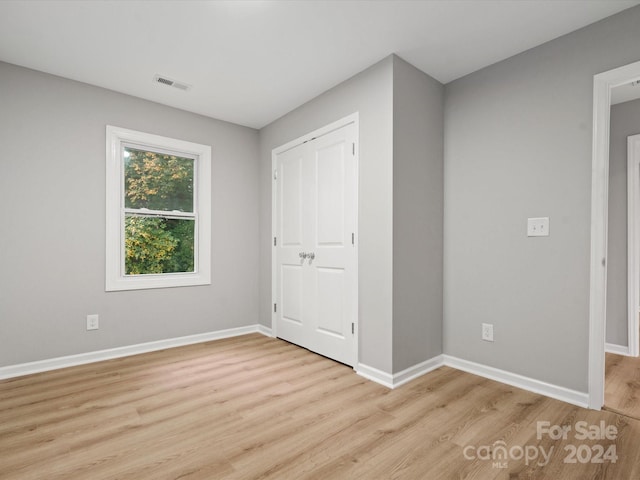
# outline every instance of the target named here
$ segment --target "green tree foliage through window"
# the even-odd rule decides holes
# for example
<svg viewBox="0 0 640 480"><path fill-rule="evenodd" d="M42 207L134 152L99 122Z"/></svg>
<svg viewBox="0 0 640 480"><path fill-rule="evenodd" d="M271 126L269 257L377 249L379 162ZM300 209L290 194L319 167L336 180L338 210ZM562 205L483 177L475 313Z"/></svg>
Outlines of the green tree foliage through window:
<svg viewBox="0 0 640 480"><path fill-rule="evenodd" d="M128 275L194 272L195 219L194 212L194 159L125 147L124 155L125 257L125 270Z"/></svg>

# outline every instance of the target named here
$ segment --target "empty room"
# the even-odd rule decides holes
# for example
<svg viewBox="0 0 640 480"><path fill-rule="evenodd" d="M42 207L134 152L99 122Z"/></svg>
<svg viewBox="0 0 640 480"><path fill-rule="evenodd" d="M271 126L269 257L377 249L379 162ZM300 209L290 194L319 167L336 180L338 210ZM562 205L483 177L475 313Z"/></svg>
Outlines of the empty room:
<svg viewBox="0 0 640 480"><path fill-rule="evenodd" d="M542 479L640 479L640 0L410 0L30 1L0 1L0 387L0 480L323 479Z"/></svg>

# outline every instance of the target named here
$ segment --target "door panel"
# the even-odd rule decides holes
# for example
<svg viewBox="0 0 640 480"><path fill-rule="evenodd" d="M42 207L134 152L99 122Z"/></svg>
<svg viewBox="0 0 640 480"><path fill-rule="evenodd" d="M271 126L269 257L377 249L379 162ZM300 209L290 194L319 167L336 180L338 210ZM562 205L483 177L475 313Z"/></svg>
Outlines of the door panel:
<svg viewBox="0 0 640 480"><path fill-rule="evenodd" d="M317 245L344 245L344 189L345 185L344 158L344 141L336 144L317 149L315 161L316 173L317 231Z"/></svg>
<svg viewBox="0 0 640 480"><path fill-rule="evenodd" d="M282 307L282 319L301 325L302 321L302 270L301 266L287 265L283 265L281 270L282 286L282 290L283 294L281 303Z"/></svg>
<svg viewBox="0 0 640 480"><path fill-rule="evenodd" d="M316 328L318 333L332 335L344 339L347 333L345 330L346 325L344 311L345 294L344 275L344 270L335 268L319 268L316 269L317 275L317 293L318 311Z"/></svg>
<svg viewBox="0 0 640 480"><path fill-rule="evenodd" d="M276 159L277 176L276 185L276 231L283 238L276 250L277 279L276 284L276 304L282 306L276 314L276 328L277 336L329 357L350 365L355 365L357 340L352 325L356 323L357 307L357 262L355 246L352 241L356 226L357 204L357 184L355 150L355 126L353 123L313 139L278 155Z"/></svg>
<svg viewBox="0 0 640 480"><path fill-rule="evenodd" d="M297 152L292 152L289 155L285 155L280 167L280 173L283 187L281 204L282 216L282 222L281 237L283 245L298 246L302 244L302 173L303 157Z"/></svg>

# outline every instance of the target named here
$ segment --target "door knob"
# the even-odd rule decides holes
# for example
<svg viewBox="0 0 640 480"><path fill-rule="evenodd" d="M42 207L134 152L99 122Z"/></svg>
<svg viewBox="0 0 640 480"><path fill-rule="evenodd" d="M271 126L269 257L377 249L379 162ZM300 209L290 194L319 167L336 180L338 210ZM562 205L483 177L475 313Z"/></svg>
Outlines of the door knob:
<svg viewBox="0 0 640 480"><path fill-rule="evenodd" d="M303 261L306 257L307 259L307 253L303 252L301 252L300 251L299 256Z"/></svg>
<svg viewBox="0 0 640 480"><path fill-rule="evenodd" d="M315 259L315 253L313 252L309 252L311 253L307 253L307 257L308 257L310 261Z"/></svg>

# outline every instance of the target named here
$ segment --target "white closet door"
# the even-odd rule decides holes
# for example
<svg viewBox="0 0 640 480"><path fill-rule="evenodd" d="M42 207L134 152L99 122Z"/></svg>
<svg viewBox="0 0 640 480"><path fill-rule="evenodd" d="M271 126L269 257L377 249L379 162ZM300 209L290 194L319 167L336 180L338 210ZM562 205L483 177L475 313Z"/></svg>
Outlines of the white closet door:
<svg viewBox="0 0 640 480"><path fill-rule="evenodd" d="M355 126L351 124L293 148L277 156L277 246L276 250L277 312L277 336L349 365L355 365L356 340L355 329L357 306L357 261L354 241L357 207L356 191Z"/></svg>

